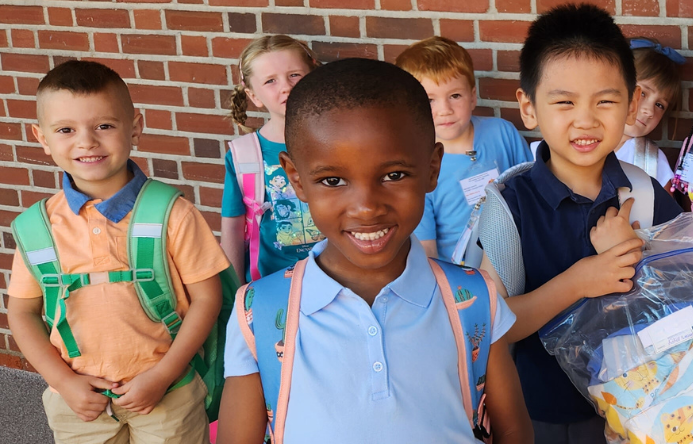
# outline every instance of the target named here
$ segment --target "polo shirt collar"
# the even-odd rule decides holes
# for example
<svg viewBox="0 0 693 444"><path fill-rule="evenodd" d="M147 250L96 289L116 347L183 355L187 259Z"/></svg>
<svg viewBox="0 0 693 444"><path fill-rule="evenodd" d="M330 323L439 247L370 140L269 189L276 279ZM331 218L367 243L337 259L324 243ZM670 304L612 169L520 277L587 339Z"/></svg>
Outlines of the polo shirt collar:
<svg viewBox="0 0 693 444"><path fill-rule="evenodd" d="M138 195L147 178L135 162L129 159L126 167L133 173L134 177L120 190L110 198L95 204L94 207L105 217L112 222L117 223L121 221L133 208ZM81 208L89 201L94 199L77 190L73 186L71 177L66 171L63 176L63 188L69 207L75 215L79 215Z"/></svg>
<svg viewBox="0 0 693 444"><path fill-rule="evenodd" d="M417 238L411 235L411 245L404 272L392 282L385 287L406 302L422 307L427 307L430 303L436 288L436 282L423 248ZM302 294L310 297L301 297L301 312L305 315L310 315L324 308L334 300L344 287L325 273L314 260L326 247L328 240L324 240L316 244L309 254L303 279Z"/></svg>
<svg viewBox="0 0 693 444"><path fill-rule="evenodd" d="M562 201L567 198L574 196L574 193L550 171L546 163L550 158L551 154L546 141L542 141L537 149L535 163L530 172L531 179L534 182L539 193L552 208L556 210ZM626 187L632 190L632 185L623 171L615 154L611 152L606 157L602 173L602 191L597 199L601 200L603 194L614 194L619 187Z"/></svg>
<svg viewBox="0 0 693 444"><path fill-rule="evenodd" d="M402 299L414 305L425 307L429 305L435 290L436 282L435 278L428 262L428 258L425 253L422 246L416 237L411 235L411 247L408 255L405 269L403 273L391 283L387 287L394 293Z"/></svg>

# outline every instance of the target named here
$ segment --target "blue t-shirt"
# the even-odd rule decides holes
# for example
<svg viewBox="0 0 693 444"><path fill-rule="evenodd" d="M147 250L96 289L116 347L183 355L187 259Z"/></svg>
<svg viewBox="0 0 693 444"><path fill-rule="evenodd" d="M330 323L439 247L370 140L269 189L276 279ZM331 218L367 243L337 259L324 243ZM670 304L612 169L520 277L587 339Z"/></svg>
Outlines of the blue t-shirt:
<svg viewBox="0 0 693 444"><path fill-rule="evenodd" d="M450 261L456 245L469 219L475 202L469 203L463 190L461 181L478 175L495 168L498 174L517 164L533 160L525 140L518 132L513 125L503 119L472 116L471 122L474 128L473 148L477 153L477 160L473 162L468 154L444 154L437 187L434 191L426 195L424 216L414 233L421 240L436 240L439 259Z"/></svg>
<svg viewBox="0 0 693 444"><path fill-rule="evenodd" d="M520 236L526 279L525 293L531 292L566 270L582 258L597 254L590 241L589 232L609 207L619 208L618 187L630 187L630 182L620 166L618 159L612 152L606 158L602 174L602 189L594 201L574 193L549 170L546 163L551 157L547 144L543 141L538 147L536 164L528 171L509 180L502 194L512 213ZM516 363L527 407L531 418L538 421L553 423L571 423L589 419L596 415L594 408L577 390L559 366L556 359L548 354L536 333L516 343ZM656 181L652 179L654 190L654 224L660 224L677 216L683 211L678 205Z"/></svg>
<svg viewBox="0 0 693 444"><path fill-rule="evenodd" d="M286 150L286 144L269 141L258 132L257 133L260 143L264 167L265 189L265 202L270 202L273 206L263 214L260 225L260 244L258 269L262 277L292 265L297 261L306 257L314 244L324 238L314 224L307 205L299 200L279 163L279 153ZM244 215L246 210L238 183L230 149L225 156L226 171L222 203L222 217L234 217ZM246 249L246 280L250 282L249 253Z"/></svg>

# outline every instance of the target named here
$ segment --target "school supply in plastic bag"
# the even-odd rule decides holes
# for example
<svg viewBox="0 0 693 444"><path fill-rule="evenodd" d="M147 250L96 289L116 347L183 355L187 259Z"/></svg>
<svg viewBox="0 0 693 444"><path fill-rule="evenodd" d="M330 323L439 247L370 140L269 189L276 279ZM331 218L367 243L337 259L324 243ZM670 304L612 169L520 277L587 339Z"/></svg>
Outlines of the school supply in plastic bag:
<svg viewBox="0 0 693 444"><path fill-rule="evenodd" d="M629 292L582 300L547 324L539 333L546 350L554 355L575 386L607 421L605 434L609 443L693 443L693 332L693 213L684 213L672 221L637 232L646 242L643 259L636 267L633 288Z"/></svg>

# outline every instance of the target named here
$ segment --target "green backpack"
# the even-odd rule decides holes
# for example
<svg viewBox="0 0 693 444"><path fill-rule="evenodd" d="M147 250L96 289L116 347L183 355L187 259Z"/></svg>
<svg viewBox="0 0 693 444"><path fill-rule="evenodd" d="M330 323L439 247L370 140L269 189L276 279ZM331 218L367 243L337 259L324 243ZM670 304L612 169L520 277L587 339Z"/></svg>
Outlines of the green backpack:
<svg viewBox="0 0 693 444"><path fill-rule="evenodd" d="M162 322L174 340L182 321L176 310L176 296L173 291L167 260L166 241L168 219L174 203L182 193L174 187L155 180L149 179L143 186L134 205L128 231L128 270L107 272L109 282L133 282L142 308L153 322ZM51 329L55 325L71 358L80 356L79 349L66 318L66 301L72 292L92 283L93 275L89 273L71 274L62 273L57 249L53 239L44 200L36 203L17 217L12 224L13 235L26 265L42 288L46 320ZM223 302L221 312L200 353L196 354L191 363L192 368L200 375L208 389L205 405L210 422L217 419L224 382L223 363L226 325L232 309L239 282L233 267L229 267L220 274L223 293ZM195 373L189 372L188 376L168 390L174 389L190 381ZM55 318L57 306L61 308L59 318Z"/></svg>

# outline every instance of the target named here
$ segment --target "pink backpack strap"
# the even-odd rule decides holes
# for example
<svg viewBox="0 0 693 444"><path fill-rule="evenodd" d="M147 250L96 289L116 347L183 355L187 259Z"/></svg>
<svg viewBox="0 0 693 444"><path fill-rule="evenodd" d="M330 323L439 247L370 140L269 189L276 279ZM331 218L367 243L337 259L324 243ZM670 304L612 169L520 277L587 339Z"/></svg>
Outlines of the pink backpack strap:
<svg viewBox="0 0 693 444"><path fill-rule="evenodd" d="M488 443L491 439L490 422L484 404L485 396L484 391L488 360L490 354L492 329L497 305L497 296L494 284L487 274L473 268L463 267L437 260L429 259L429 263L439 287L454 336L458 354L458 373L463 404L465 413L476 438Z"/></svg>
<svg viewBox="0 0 693 444"><path fill-rule="evenodd" d="M453 331L458 353L458 373L460 381L464 409L472 429L474 428L473 415L473 410L470 391L469 374L467 366L465 338L461 323L459 317L451 287L445 274L439 265L434 261L429 261L432 270L441 292L449 319ZM471 300L466 302L472 302Z"/></svg>
<svg viewBox="0 0 693 444"><path fill-rule="evenodd" d="M256 133L252 133L228 142L239 186L243 196L243 201L246 207L246 224L245 239L250 252L250 272L252 281L261 278L258 268L260 239L260 222L263 214L272 204L265 202L264 171L263 159L259 139Z"/></svg>
<svg viewBox="0 0 693 444"><path fill-rule="evenodd" d="M283 444L283 439L291 384L291 380L294 361L296 339L298 328L300 312L300 304L302 288L302 282L308 258L296 262L294 269L291 284L286 319L285 334L286 332L285 346L282 363L279 393L277 402L275 424L272 443L276 444Z"/></svg>
<svg viewBox="0 0 693 444"><path fill-rule="evenodd" d="M488 293L490 301L490 306L491 324L494 325L497 306L497 300L498 294L496 288L495 283L486 271L480 269L476 271L479 271L486 284L488 289Z"/></svg>

